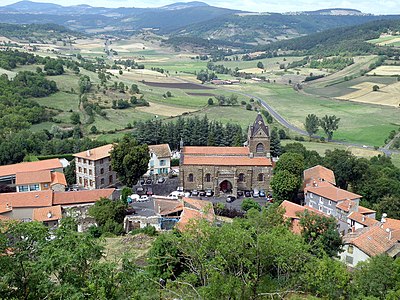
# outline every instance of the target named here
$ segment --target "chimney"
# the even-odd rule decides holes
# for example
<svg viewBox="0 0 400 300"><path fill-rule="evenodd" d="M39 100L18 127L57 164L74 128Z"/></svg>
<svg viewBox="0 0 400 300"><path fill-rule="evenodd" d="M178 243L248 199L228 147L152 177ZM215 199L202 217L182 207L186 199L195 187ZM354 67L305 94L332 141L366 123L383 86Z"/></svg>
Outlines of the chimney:
<svg viewBox="0 0 400 300"><path fill-rule="evenodd" d="M388 239L391 240L392 236L392 231L388 228L387 227L386 231L388 234Z"/></svg>
<svg viewBox="0 0 400 300"><path fill-rule="evenodd" d="M90 157L91 156L91 152L92 151L88 150L86 152L87 157Z"/></svg>
<svg viewBox="0 0 400 300"><path fill-rule="evenodd" d="M364 223L366 219L365 220L365 216L364 217L363 215L362 220Z"/></svg>
<svg viewBox="0 0 400 300"><path fill-rule="evenodd" d="M49 211L47 215L48 218L52 218L52 213Z"/></svg>
<svg viewBox="0 0 400 300"><path fill-rule="evenodd" d="M385 213L382 214L381 223L386 223L386 220L387 214Z"/></svg>

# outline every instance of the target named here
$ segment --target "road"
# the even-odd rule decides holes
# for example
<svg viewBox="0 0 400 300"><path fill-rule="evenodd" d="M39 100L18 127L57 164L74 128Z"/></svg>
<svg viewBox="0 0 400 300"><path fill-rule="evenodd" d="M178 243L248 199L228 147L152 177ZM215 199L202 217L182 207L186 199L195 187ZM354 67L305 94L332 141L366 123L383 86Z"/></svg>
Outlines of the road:
<svg viewBox="0 0 400 300"><path fill-rule="evenodd" d="M282 125L286 128L294 132L303 136L309 136L307 132L297 127L289 122L273 108L263 99L257 96L247 93L227 88L225 86L221 87L219 86L214 87L221 89L253 99L258 100L262 107L264 107L269 114ZM342 145L364 149L375 150L375 147L360 144L341 141L335 140L331 140L330 143L340 144ZM400 151L396 150L389 149L388 145L384 145L386 146L377 149L389 157L394 153L400 153ZM191 81L188 81L182 78L174 77L177 81L195 84L202 86L202 84L195 83ZM318 139L321 137L317 135L313 135L312 137Z"/></svg>

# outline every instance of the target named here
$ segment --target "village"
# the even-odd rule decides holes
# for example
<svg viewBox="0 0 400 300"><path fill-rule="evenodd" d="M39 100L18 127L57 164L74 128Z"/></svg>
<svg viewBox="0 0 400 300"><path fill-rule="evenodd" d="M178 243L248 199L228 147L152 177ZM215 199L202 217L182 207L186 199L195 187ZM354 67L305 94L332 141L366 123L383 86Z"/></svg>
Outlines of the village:
<svg viewBox="0 0 400 300"><path fill-rule="evenodd" d="M221 203L229 208L240 210L245 199L251 199L267 210L274 202L270 184L278 158L270 157L270 130L260 114L249 128L247 142L241 147L229 147L185 146L182 140L180 152L173 154L168 144L148 145L149 155L148 169L133 187L132 192L126 199L129 208L123 222L125 233L150 226L161 232L176 229L183 231L187 225L202 219L216 225L233 220L215 213L215 204ZM74 154L76 184L68 186L63 170L71 163L66 160L58 158L0 166L0 184L9 188L8 192L0 193L0 221L15 220L22 222L37 221L52 229L57 228L64 217L73 217L77 223L79 232L87 231L91 226L96 226L96 221L88 212L90 207L103 198L118 201L121 197L122 186L118 179L118 175L112 168L110 154L113 148L113 143ZM343 244L338 257L351 268L373 256L385 254L396 258L400 253L400 220L389 218L385 214L377 221L376 211L360 206L361 196L340 188L336 184L334 171L320 165L316 165L303 171L302 186L303 199L300 204L286 200L278 204L284 211L284 218L290 222L290 230L299 235L302 231L300 217L304 212L335 219ZM171 166L172 157L179 158L179 166Z"/></svg>

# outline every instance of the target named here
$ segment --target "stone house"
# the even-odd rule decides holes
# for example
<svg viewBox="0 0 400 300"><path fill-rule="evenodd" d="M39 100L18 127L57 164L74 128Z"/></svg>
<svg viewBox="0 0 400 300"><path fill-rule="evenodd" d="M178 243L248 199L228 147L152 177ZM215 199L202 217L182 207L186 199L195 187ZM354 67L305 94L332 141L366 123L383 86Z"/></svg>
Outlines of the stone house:
<svg viewBox="0 0 400 300"><path fill-rule="evenodd" d="M82 188L92 190L96 189L100 189L112 186L117 182L117 174L112 170L111 163L110 152L113 147L112 143L107 145L103 146L92 149L78 153L74 154L75 159L76 171L77 185Z"/></svg>
<svg viewBox="0 0 400 300"><path fill-rule="evenodd" d="M211 189L218 196L221 192L236 194L238 190L248 190L257 189L266 191L270 190L270 182L272 174L272 162L270 158L270 140L269 129L265 124L260 113L256 119L253 125L249 127L247 143L245 147L182 147L181 152L179 176L180 178L180 184L186 191L195 190L202 190Z"/></svg>

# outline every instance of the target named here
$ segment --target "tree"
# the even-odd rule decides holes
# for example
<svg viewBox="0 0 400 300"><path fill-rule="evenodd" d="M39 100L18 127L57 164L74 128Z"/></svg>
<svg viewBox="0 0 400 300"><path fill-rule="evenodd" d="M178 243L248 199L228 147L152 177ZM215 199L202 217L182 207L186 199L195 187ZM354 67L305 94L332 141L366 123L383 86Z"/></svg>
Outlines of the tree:
<svg viewBox="0 0 400 300"><path fill-rule="evenodd" d="M80 116L78 112L73 112L70 117L70 119L72 123L72 124L77 125L81 123L80 118Z"/></svg>
<svg viewBox="0 0 400 300"><path fill-rule="evenodd" d="M251 209L255 209L259 211L261 210L261 206L255 200L248 198L246 199L244 199L241 205L241 208L242 210L247 212L248 211Z"/></svg>
<svg viewBox="0 0 400 300"><path fill-rule="evenodd" d="M398 297L388 298L385 297L388 293L399 289L398 285L400 270L400 261L398 258L394 260L386 254L383 254L378 256L372 257L367 261L359 263L356 268L353 275L353 299L367 299L363 298L368 296L377 297L374 299L398 299Z"/></svg>
<svg viewBox="0 0 400 300"><path fill-rule="evenodd" d="M271 138L270 147L271 155L274 157L278 157L280 156L282 152L280 140L279 136L276 130L272 130L271 133ZM270 115L268 116L272 118Z"/></svg>
<svg viewBox="0 0 400 300"><path fill-rule="evenodd" d="M252 110L252 106L249 102L247 105L246 103L246 110Z"/></svg>
<svg viewBox="0 0 400 300"><path fill-rule="evenodd" d="M214 103L213 99L211 98L209 98L208 101L208 105L213 105Z"/></svg>
<svg viewBox="0 0 400 300"><path fill-rule="evenodd" d="M123 228L122 224L125 216L126 202L119 200L115 201L107 198L102 198L89 208L89 214L95 218L97 224L101 229L101 233L111 232L109 233L119 234L123 232Z"/></svg>
<svg viewBox="0 0 400 300"><path fill-rule="evenodd" d="M273 172L278 173L285 170L289 172L294 175L298 176L300 178L304 170L304 159L302 155L297 153L289 152L282 154L276 164L276 167L275 167Z"/></svg>
<svg viewBox="0 0 400 300"><path fill-rule="evenodd" d="M305 121L304 126L306 130L309 135L311 141L311 136L317 132L320 124L319 118L314 114L310 114L306 117Z"/></svg>
<svg viewBox="0 0 400 300"><path fill-rule="evenodd" d="M80 94L82 94L86 93L90 91L92 85L90 79L90 77L86 75L84 75L80 77L79 82L79 88Z"/></svg>
<svg viewBox="0 0 400 300"><path fill-rule="evenodd" d="M148 147L146 144L140 145L137 142L131 135L125 135L122 140L122 141L114 145L113 149L110 154L111 159L111 163L113 170L117 172L118 176L122 183L128 186L131 186L137 183L138 179L145 174L148 168L148 164L150 157Z"/></svg>
<svg viewBox="0 0 400 300"><path fill-rule="evenodd" d="M264 66L262 62L260 60L257 64L257 68L262 69L264 69Z"/></svg>
<svg viewBox="0 0 400 300"><path fill-rule="evenodd" d="M320 120L320 125L324 131L327 136L328 140L328 141L332 140L333 132L337 130L340 119L341 118L338 118L334 115L330 116L326 115Z"/></svg>
<svg viewBox="0 0 400 300"><path fill-rule="evenodd" d="M378 85L374 85L372 88L373 91L375 92L379 91L380 87Z"/></svg>
<svg viewBox="0 0 400 300"><path fill-rule="evenodd" d="M341 250L342 244L342 240L338 231L337 230L337 220L333 217L326 217L306 210L298 216L300 217L301 234L307 244L311 245L311 252L317 256L322 257L324 253L331 257L336 257Z"/></svg>
<svg viewBox="0 0 400 300"><path fill-rule="evenodd" d="M98 132L98 130L96 126L94 125L90 128L90 132L93 134L99 133Z"/></svg>
<svg viewBox="0 0 400 300"><path fill-rule="evenodd" d="M379 215L381 215L385 212L389 218L400 219L400 195L395 195L397 196L386 196L377 203L374 207Z"/></svg>
<svg viewBox="0 0 400 300"><path fill-rule="evenodd" d="M286 200L290 200L294 198L297 193L300 186L300 181L299 176L293 174L286 170L276 173L273 177L270 184L273 191L273 196L276 201L280 202Z"/></svg>
<svg viewBox="0 0 400 300"><path fill-rule="evenodd" d="M325 255L320 259L313 258L305 265L303 274L301 276L302 285L305 286L306 290L310 292L318 297L322 297L324 299L347 299L348 294L350 287L350 275L346 268L345 264L329 257Z"/></svg>

